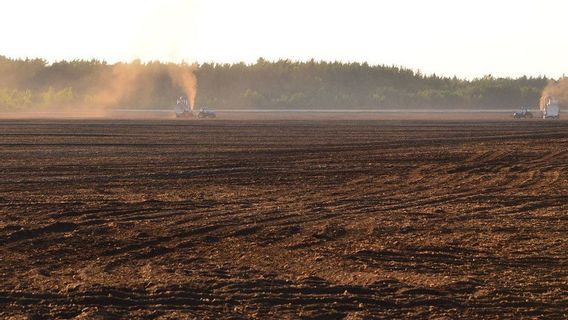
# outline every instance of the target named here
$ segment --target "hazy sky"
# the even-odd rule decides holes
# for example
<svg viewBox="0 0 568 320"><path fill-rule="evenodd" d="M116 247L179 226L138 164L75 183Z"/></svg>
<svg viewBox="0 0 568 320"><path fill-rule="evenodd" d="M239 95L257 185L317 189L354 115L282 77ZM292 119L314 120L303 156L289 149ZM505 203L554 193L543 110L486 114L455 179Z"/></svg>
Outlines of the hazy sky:
<svg viewBox="0 0 568 320"><path fill-rule="evenodd" d="M426 72L472 78L490 74L497 76L544 75L558 77L568 72L568 40L565 19L568 12L568 1L562 0L374 0L241 0L1 0L0 5L0 54L12 57L41 57L51 61L63 59L98 59L114 62L139 58L143 60L217 62L255 61L259 56L273 61L278 58L354 61L367 61L371 64L401 65Z"/></svg>

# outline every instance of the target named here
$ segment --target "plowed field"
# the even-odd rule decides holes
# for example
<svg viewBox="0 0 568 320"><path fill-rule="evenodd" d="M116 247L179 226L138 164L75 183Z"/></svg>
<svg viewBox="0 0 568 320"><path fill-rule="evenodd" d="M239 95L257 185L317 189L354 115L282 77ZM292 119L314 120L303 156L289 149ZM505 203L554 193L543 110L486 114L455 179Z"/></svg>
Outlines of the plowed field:
<svg viewBox="0 0 568 320"><path fill-rule="evenodd" d="M497 122L423 121L250 121L0 120L0 318L76 318L80 319L277 318L363 319L374 318L530 318L563 319L568 318L568 121Z"/></svg>

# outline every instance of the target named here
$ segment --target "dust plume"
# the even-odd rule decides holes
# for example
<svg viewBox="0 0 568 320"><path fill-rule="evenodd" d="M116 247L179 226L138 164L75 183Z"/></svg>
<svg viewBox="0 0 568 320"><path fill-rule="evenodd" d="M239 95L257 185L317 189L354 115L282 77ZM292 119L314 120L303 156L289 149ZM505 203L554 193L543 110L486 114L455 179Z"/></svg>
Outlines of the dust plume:
<svg viewBox="0 0 568 320"><path fill-rule="evenodd" d="M557 81L553 80L550 81L543 91L540 101L540 108L542 112L546 104L548 98L555 98L559 103L561 107L568 107L568 77L563 77Z"/></svg>
<svg viewBox="0 0 568 320"><path fill-rule="evenodd" d="M131 108L135 109L158 108L169 108L178 96L183 95L188 96L188 101L192 110L195 104L197 81L194 73L195 65L153 62L145 64L136 60L130 63L120 63L113 65L104 73L99 75L98 81L91 85L90 94L85 97L84 102L91 109L101 109L106 110L116 108Z"/></svg>
<svg viewBox="0 0 568 320"><path fill-rule="evenodd" d="M118 63L112 66L110 73L101 75L97 83L93 85L94 94L87 95L85 98L85 104L92 109L116 107L120 105L125 99L133 94L139 85L140 75L142 73L142 69L139 63L134 63L128 64L122 63Z"/></svg>
<svg viewBox="0 0 568 320"><path fill-rule="evenodd" d="M184 64L180 65L170 64L168 68L169 75L175 85L179 87L184 91L186 96L187 96L190 108L193 112L194 108L197 88L197 80L194 74L195 66L193 65L188 65Z"/></svg>

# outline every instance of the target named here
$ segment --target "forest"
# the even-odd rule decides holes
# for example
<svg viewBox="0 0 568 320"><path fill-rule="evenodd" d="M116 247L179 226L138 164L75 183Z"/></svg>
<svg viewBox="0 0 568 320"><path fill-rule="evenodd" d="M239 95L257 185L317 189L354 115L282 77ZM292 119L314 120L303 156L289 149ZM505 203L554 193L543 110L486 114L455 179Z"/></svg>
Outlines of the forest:
<svg viewBox="0 0 568 320"><path fill-rule="evenodd" d="M516 108L522 106L537 107L543 90L550 81L545 77L496 78L490 75L474 79L464 79L423 74L419 71L397 66L321 61L312 60L303 62L287 60L269 61L261 58L251 64L242 63L226 64L211 63L195 64L181 64L133 61L128 63L111 63L95 60L61 61L50 63L42 59L16 59L0 56L0 110L9 111L46 109L52 110L79 108L116 108L163 109L172 108L178 96L195 94L197 106L207 106L214 109L414 109L428 108L469 109Z"/></svg>

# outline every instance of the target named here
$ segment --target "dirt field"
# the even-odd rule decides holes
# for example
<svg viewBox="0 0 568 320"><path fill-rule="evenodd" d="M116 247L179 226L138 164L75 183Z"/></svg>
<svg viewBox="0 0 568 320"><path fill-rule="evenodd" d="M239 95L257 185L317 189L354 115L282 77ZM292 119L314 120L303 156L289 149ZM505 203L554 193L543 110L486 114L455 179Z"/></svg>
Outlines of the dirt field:
<svg viewBox="0 0 568 320"><path fill-rule="evenodd" d="M437 110L426 110L410 112L402 110L398 111L378 111L374 112L330 110L324 111L317 111L297 110L293 111L283 110L278 111L272 110L259 111L247 110L221 110L215 111L218 120L264 121L285 120L304 120L319 121L340 120L351 121L372 120L376 121L393 120L401 121L408 120L416 121L420 120L459 121L507 121L512 119L513 111L501 109L496 111L485 110L459 111ZM122 111L112 110L93 112L83 112L79 111L71 112L20 112L14 113L0 112L0 120L12 119L17 120L41 119L90 120L102 120L106 119L119 120L176 120L174 108L158 110L139 110L135 109ZM541 121L541 113L535 111L535 121Z"/></svg>
<svg viewBox="0 0 568 320"><path fill-rule="evenodd" d="M497 122L421 121L204 121L0 120L0 318L72 318L85 319L142 318L151 319L288 318L353 319L384 318L525 318L564 319L568 317L568 121Z"/></svg>

